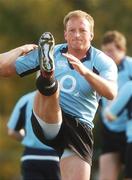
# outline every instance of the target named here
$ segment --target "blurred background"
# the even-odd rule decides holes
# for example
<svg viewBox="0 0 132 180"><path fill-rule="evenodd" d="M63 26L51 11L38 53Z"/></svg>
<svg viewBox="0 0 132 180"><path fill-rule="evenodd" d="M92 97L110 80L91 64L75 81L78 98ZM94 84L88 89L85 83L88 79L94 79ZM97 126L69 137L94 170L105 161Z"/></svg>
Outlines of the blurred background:
<svg viewBox="0 0 132 180"><path fill-rule="evenodd" d="M29 43L37 43L39 38L42 33L46 31L50 31L54 36L56 40L56 43L64 42L63 33L63 25L62 21L65 14L72 10L79 9L86 11L92 15L95 21L95 36L93 41L93 45L98 48L100 48L101 39L103 34L108 30L119 30L125 35L127 39L128 55L132 56L132 38L131 34L132 26L131 20L132 16L132 1L128 0L115 0L117 1L105 0L25 0L27 1L19 0L0 0L0 54L18 46ZM9 137L8 138L6 125L11 112L18 98L26 93L35 89L34 80L35 74L22 78L18 77L6 78L0 78L0 180L16 180L20 179L20 173L19 160L21 155L22 149L21 145ZM97 114L95 120L95 126L94 130L95 140L95 150L93 166L92 173L92 180L96 180L98 165L99 143L99 119Z"/></svg>

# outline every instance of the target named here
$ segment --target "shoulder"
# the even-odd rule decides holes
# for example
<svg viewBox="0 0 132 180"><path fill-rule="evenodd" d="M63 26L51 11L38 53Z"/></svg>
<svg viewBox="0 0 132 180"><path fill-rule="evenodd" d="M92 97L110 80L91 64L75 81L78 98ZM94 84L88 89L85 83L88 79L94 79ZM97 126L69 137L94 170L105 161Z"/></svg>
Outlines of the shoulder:
<svg viewBox="0 0 132 180"><path fill-rule="evenodd" d="M100 50L96 48L92 47L92 57L94 60L94 65L98 67L99 68L111 67L111 66L115 68L117 68L117 67L113 59L108 56Z"/></svg>
<svg viewBox="0 0 132 180"><path fill-rule="evenodd" d="M129 77L132 81L132 69L131 71L132 67L132 57L128 56L125 57L123 62L125 66L125 70L128 72L129 76Z"/></svg>
<svg viewBox="0 0 132 180"><path fill-rule="evenodd" d="M124 60L126 60L124 61L130 64L132 64L132 57L128 56L126 56Z"/></svg>
<svg viewBox="0 0 132 180"><path fill-rule="evenodd" d="M55 45L54 52L55 54L62 51L67 47L67 43L61 43L63 44L59 44Z"/></svg>

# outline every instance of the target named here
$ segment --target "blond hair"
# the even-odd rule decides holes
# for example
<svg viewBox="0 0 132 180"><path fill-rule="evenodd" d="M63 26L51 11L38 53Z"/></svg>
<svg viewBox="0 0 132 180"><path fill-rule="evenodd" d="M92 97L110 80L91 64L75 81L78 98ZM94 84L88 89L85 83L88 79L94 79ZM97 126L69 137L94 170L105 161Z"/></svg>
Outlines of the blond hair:
<svg viewBox="0 0 132 180"><path fill-rule="evenodd" d="M66 29L67 21L68 23L69 19L71 19L73 17L86 18L88 21L90 25L90 29L93 34L94 28L94 20L92 16L85 12L81 10L74 10L76 11L72 11L67 14L64 18L63 23L64 25L64 29Z"/></svg>

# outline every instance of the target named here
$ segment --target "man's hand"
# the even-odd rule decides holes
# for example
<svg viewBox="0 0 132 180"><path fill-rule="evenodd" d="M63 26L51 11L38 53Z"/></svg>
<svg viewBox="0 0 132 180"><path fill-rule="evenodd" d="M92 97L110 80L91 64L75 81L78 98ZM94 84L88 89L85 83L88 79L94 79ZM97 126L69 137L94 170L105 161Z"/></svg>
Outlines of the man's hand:
<svg viewBox="0 0 132 180"><path fill-rule="evenodd" d="M36 48L39 47L35 44L27 44L19 47L21 51L21 55L24 55Z"/></svg>
<svg viewBox="0 0 132 180"><path fill-rule="evenodd" d="M113 121L117 119L117 117L110 112L109 109L110 108L105 108L104 113L104 114L107 120L108 118L109 121Z"/></svg>

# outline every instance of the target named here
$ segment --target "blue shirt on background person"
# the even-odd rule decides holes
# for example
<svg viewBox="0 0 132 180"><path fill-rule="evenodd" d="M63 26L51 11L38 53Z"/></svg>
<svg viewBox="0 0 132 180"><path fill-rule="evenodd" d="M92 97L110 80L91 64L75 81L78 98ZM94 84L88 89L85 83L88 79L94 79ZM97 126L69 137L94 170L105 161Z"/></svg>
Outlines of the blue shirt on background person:
<svg viewBox="0 0 132 180"><path fill-rule="evenodd" d="M25 180L28 178L33 179L31 178L42 179L54 179L58 180L60 179L59 158L59 157L56 151L52 148L40 142L38 138L35 135L32 128L31 122L31 118L33 107L33 103L34 99L35 91L27 94L21 97L16 104L10 117L9 121L7 125L8 127L8 131L11 130L15 133L15 132L19 132L22 128L23 129L25 133L24 134L21 143L24 147L24 151L21 158L21 171L22 175ZM52 173L51 174L50 169L52 169Z"/></svg>
<svg viewBox="0 0 132 180"><path fill-rule="evenodd" d="M123 87L126 82L132 79L132 58L128 56L126 56L117 67L118 67L118 91L120 91L122 87ZM127 112L128 111L124 110L123 113L119 114L121 115L117 117L116 121L114 121L110 122L104 115L102 110L102 119L101 119L107 128L113 131L118 132L125 131L126 129L126 123L128 119ZM110 104L111 102L112 101L108 101L106 98L102 98L102 100L101 104L102 108L104 108Z"/></svg>

